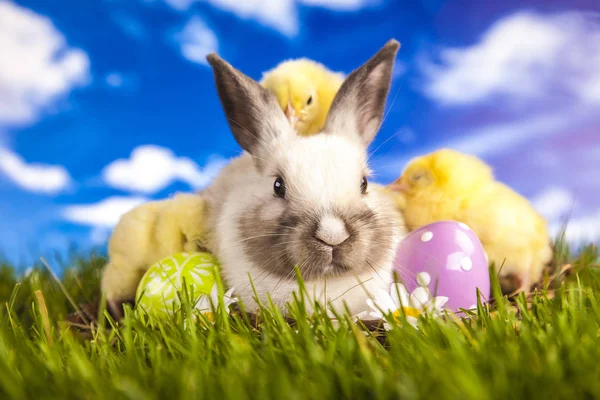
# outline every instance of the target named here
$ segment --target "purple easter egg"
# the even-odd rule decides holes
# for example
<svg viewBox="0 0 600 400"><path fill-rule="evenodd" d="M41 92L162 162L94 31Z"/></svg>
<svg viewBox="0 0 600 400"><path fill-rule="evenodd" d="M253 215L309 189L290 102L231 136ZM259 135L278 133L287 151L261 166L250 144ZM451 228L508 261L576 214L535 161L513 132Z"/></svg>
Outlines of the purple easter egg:
<svg viewBox="0 0 600 400"><path fill-rule="evenodd" d="M477 301L477 288L481 293L483 302L490 298L490 281L487 257L482 245L476 234L464 223L453 221L440 221L422 227L412 232L404 238L398 247L394 266L394 270L398 277L405 285L409 294L421 285L426 285L432 296L446 296L448 300L444 307L458 313L460 308L468 309L476 307Z"/></svg>

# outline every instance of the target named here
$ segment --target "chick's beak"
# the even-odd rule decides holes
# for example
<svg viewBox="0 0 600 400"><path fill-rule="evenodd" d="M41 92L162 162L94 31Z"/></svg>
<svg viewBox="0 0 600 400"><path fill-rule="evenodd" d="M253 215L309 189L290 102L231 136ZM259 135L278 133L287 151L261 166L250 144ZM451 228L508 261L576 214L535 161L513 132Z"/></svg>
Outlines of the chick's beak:
<svg viewBox="0 0 600 400"><path fill-rule="evenodd" d="M406 192L409 188L410 187L406 184L402 182L404 181L400 178L389 185L388 186L389 189L396 192Z"/></svg>
<svg viewBox="0 0 600 400"><path fill-rule="evenodd" d="M284 111L285 115L289 122L291 126L295 128L298 119L297 117L294 109L290 103L289 103Z"/></svg>

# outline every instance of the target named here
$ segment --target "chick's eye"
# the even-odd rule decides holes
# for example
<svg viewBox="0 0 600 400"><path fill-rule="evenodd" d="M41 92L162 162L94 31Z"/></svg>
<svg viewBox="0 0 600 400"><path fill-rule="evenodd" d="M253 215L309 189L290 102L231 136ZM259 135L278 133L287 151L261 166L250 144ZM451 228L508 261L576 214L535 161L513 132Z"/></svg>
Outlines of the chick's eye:
<svg viewBox="0 0 600 400"><path fill-rule="evenodd" d="M307 105L310 105L312 102L312 96L310 96L307 101Z"/></svg>
<svg viewBox="0 0 600 400"><path fill-rule="evenodd" d="M360 185L361 193L364 194L365 194L367 190L368 184L367 178L365 177L363 177L361 181L361 187Z"/></svg>
<svg viewBox="0 0 600 400"><path fill-rule="evenodd" d="M410 179L414 182L416 182L424 178L427 175L423 172L420 172L413 174Z"/></svg>
<svg viewBox="0 0 600 400"><path fill-rule="evenodd" d="M277 177L274 183L273 187L275 196L282 198L286 197L284 196L286 191L284 182L282 177Z"/></svg>

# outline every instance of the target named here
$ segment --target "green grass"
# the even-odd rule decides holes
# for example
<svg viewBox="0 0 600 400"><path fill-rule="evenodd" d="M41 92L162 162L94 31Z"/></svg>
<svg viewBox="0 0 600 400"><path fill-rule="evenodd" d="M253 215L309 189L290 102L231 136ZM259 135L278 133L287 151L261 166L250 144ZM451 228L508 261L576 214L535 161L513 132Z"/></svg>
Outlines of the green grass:
<svg viewBox="0 0 600 400"><path fill-rule="evenodd" d="M81 339L73 328L61 323L74 309L64 292L46 269L40 266L26 277L18 278L10 265L0 265L0 398L157 399L218 399L222 398L291 399L357 398L380 399L496 399L519 398L585 399L600 398L600 276L592 265L598 263L597 249L591 245L572 261L577 273L557 288L552 299L544 291L527 303L522 295L514 304L501 297L493 307L483 306L467 321L422 319L419 331L403 323L386 334L369 332L345 320L338 329L321 313L311 316L305 314L302 300L290 307L296 323L291 325L272 307L263 308L259 323L240 313L218 317L213 327L194 322L190 314L181 313L169 321L152 321L146 316L128 312L123 324L115 329L96 328L92 340ZM70 260L62 278L66 291L75 303L92 302L98 291L99 276L104 259L79 259ZM568 249L560 248L561 257L569 260Z"/></svg>

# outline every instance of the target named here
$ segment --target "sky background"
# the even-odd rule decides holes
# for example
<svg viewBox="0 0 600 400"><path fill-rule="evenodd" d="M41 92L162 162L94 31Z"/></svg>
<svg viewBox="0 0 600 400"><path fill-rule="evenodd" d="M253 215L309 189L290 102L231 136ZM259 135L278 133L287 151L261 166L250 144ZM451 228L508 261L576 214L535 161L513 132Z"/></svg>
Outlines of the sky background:
<svg viewBox="0 0 600 400"><path fill-rule="evenodd" d="M565 217L571 218L566 237L573 241L600 241L600 5L598 0L529 1L349 0L47 0L15 2L0 0L0 254L23 267L42 255L64 252L73 243L81 249L102 249L120 215L142 202L205 187L229 158L239 153L221 110L205 55L213 50L248 75L258 80L262 73L287 58L308 57L345 74L358 67L392 37L401 42L388 103L388 116L372 148L372 163L380 183L388 183L400 175L408 159L445 146L476 154L492 165L497 178L530 199L556 232Z"/></svg>

